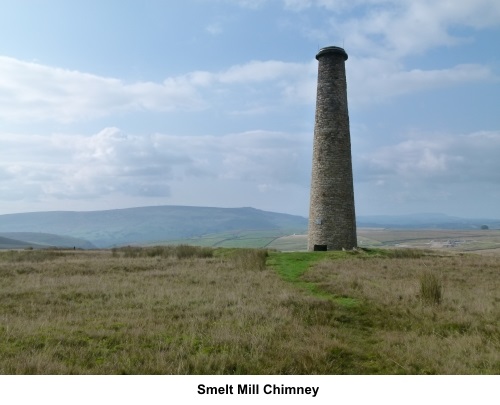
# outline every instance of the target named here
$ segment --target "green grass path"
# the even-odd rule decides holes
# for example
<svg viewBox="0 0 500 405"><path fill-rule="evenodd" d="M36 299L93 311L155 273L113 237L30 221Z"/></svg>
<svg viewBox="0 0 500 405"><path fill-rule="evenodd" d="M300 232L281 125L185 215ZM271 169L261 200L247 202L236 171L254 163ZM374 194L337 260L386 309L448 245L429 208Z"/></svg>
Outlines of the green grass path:
<svg viewBox="0 0 500 405"><path fill-rule="evenodd" d="M358 304L357 300L347 297L338 297L321 290L316 284L311 282L302 280L301 276L305 274L310 267L322 260L333 260L344 259L352 255L353 252L335 251L329 252L274 252L270 254L267 264L273 267L282 278L286 281L293 283L298 287L306 290L313 295L317 297L334 301L344 306L354 306Z"/></svg>
<svg viewBox="0 0 500 405"><path fill-rule="evenodd" d="M382 358L377 351L376 340L373 336L374 331L369 309L361 300L350 297L338 296L324 290L314 282L306 281L301 277L313 266L323 260L342 260L358 255L358 252L340 251L332 251L328 252L271 252L267 262L285 281L292 283L298 288L318 299L326 301L331 305L329 310L332 323L335 327L332 332L339 341L339 346L332 350L330 354L332 361L333 372L339 374L373 374L396 373L401 370L395 370L393 364L387 364L387 360ZM379 255L378 251L367 251L360 254ZM317 307L314 311L318 311Z"/></svg>

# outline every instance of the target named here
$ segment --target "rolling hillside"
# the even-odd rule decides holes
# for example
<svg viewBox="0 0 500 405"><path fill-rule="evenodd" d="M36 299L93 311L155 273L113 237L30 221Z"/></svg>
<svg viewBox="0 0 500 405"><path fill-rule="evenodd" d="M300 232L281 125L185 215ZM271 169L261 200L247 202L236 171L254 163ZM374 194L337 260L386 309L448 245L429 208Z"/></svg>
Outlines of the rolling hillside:
<svg viewBox="0 0 500 405"><path fill-rule="evenodd" d="M43 248L52 247L63 248L93 249L97 247L86 240L69 236L65 236L36 232L0 232L0 248L14 248L12 247L3 247L9 245L9 243L2 243L2 239L13 240L22 248L24 247Z"/></svg>
<svg viewBox="0 0 500 405"><path fill-rule="evenodd" d="M155 206L147 207L85 212L57 211L0 215L0 232L41 232L84 239L98 247L138 243L142 244L175 240L183 240L210 234L243 230L262 231L274 230L305 231L307 227L307 219L303 217L259 210L252 208L224 208L177 206Z"/></svg>
<svg viewBox="0 0 500 405"><path fill-rule="evenodd" d="M134 208L84 212L66 211L41 212L0 215L0 236L23 243L45 246L72 247L88 249L96 247L101 248L131 244L145 245L186 243L207 246L242 247L278 247L273 240L289 235L307 233L308 220L300 216L265 211L247 207L240 208L191 207L189 206L154 206ZM492 229L500 229L500 221L488 219L466 219L439 214L418 214L401 216L361 216L357 218L357 228L417 229L479 230L483 224ZM296 236L285 243L284 249L295 247L300 237ZM17 244L5 242L5 247Z"/></svg>
<svg viewBox="0 0 500 405"><path fill-rule="evenodd" d="M38 248L42 248L43 246L35 244L34 244L20 240L13 239L0 236L0 249L19 249Z"/></svg>
<svg viewBox="0 0 500 405"><path fill-rule="evenodd" d="M402 215L381 215L361 216L357 217L357 227L380 227L398 229L433 229L468 230L480 229L482 225L486 225L491 229L500 229L500 220L488 218L473 218L475 219L457 217L438 213L420 213L422 214Z"/></svg>

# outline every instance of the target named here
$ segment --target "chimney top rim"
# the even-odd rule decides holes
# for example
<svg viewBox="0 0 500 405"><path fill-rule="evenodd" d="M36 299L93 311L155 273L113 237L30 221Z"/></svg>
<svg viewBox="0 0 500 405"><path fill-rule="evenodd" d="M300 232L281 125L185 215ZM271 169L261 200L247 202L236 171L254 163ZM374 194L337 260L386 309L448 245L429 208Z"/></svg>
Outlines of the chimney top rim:
<svg viewBox="0 0 500 405"><path fill-rule="evenodd" d="M328 54L338 54L343 56L345 61L346 60L348 59L348 56L344 49L340 47L334 46L327 46L329 47L324 47L319 50L316 56L317 61L320 57L325 55Z"/></svg>

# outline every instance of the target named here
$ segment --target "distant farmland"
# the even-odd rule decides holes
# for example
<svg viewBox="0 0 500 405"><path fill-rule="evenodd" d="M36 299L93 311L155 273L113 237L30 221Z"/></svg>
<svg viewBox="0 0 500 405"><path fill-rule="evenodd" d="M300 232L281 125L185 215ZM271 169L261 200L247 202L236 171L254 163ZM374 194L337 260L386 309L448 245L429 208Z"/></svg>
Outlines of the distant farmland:
<svg viewBox="0 0 500 405"><path fill-rule="evenodd" d="M394 229L374 229L358 228L358 243L360 247L387 247L437 249L445 249L450 251L463 252L471 251L493 254L500 250L500 230L440 230L410 229L406 230ZM285 251L299 251L307 249L307 235L302 234L284 236L276 239L271 242L267 247Z"/></svg>

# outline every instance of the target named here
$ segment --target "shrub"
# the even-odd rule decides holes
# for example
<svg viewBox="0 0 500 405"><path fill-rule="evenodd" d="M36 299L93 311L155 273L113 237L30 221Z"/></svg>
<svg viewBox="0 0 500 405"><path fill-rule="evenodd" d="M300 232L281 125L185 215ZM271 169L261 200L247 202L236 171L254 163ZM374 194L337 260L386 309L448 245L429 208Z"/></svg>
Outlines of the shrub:
<svg viewBox="0 0 500 405"><path fill-rule="evenodd" d="M175 247L175 254L178 259L193 258L208 258L213 256L213 251L211 248L194 246L188 245L180 245Z"/></svg>
<svg viewBox="0 0 500 405"><path fill-rule="evenodd" d="M427 255L432 252L423 249L405 248L398 248L394 249L390 249L390 257L395 258L420 258Z"/></svg>
<svg viewBox="0 0 500 405"><path fill-rule="evenodd" d="M142 256L141 251L142 253L142 249L138 247L134 247L128 246L121 249L119 250L123 251L125 259L126 258L135 258L140 257Z"/></svg>
<svg viewBox="0 0 500 405"><path fill-rule="evenodd" d="M263 249L237 249L233 255L232 258L233 263L239 268L249 270L264 270L266 266L266 260L269 255L267 250Z"/></svg>
<svg viewBox="0 0 500 405"><path fill-rule="evenodd" d="M429 272L426 272L421 275L420 280L420 297L425 303L439 305L442 299L442 284L439 278L433 273Z"/></svg>
<svg viewBox="0 0 500 405"><path fill-rule="evenodd" d="M49 249L42 249L38 250L27 250L21 251L9 250L4 252L0 252L0 261L15 262L40 262L58 259L59 258L65 256L65 253Z"/></svg>
<svg viewBox="0 0 500 405"><path fill-rule="evenodd" d="M142 247L132 247L130 246L118 249L112 249L112 257L119 257L118 252L119 251L123 252L123 256L126 258L159 257L175 257L180 260L190 258L206 258L213 257L213 250L212 248L187 245L179 245L177 246L164 246Z"/></svg>

